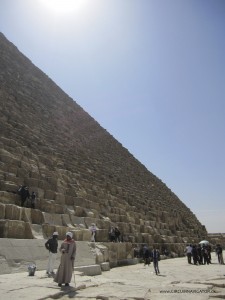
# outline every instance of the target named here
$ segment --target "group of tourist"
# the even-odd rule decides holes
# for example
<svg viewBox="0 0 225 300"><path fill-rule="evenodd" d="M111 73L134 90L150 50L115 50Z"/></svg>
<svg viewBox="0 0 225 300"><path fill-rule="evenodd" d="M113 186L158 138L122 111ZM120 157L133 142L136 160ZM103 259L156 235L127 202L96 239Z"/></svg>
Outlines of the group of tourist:
<svg viewBox="0 0 225 300"><path fill-rule="evenodd" d="M57 286L61 287L63 283L65 286L69 286L72 276L74 272L74 264L76 253L76 244L74 239L73 238L73 234L72 232L68 232L66 233L66 237L62 243L59 249L61 253L61 257L60 264L55 275L54 270L54 266L57 254L58 244L58 232L54 232L52 236L45 244L46 249L49 250L49 258L47 268L47 272L46 272L49 277L51 276L55 279L53 280L59 285Z"/></svg>
<svg viewBox="0 0 225 300"><path fill-rule="evenodd" d="M18 194L20 195L21 199L21 207L24 207L26 204L26 207L35 208L36 199L36 195L34 191L30 194L29 189L26 185L21 185L18 190Z"/></svg>
<svg viewBox="0 0 225 300"><path fill-rule="evenodd" d="M159 269L158 263L160 260L160 253L156 246L155 247L154 245L152 250L145 244L140 247L142 248L135 247L134 250L134 257L141 259L144 261L144 266L149 266L153 261L153 264L155 272L156 275L160 274Z"/></svg>
<svg viewBox="0 0 225 300"><path fill-rule="evenodd" d="M158 249L154 246L153 245L153 250L151 250L146 246L148 245L144 245L143 250L143 254L144 266L148 265L148 267L151 263L152 260L155 272L156 275L160 274L158 262L160 261L160 254Z"/></svg>
<svg viewBox="0 0 225 300"><path fill-rule="evenodd" d="M121 233L119 229L118 228L118 227L111 226L109 233L109 241L112 242L120 242L122 241L121 237Z"/></svg>
<svg viewBox="0 0 225 300"><path fill-rule="evenodd" d="M187 258L188 263L191 264L192 264L192 259L194 265L207 265L211 264L211 256L212 248L210 244L208 243L200 243L197 245L193 244L195 245L190 244L186 247L185 251ZM218 244L216 247L215 251L218 257L218 262L221 264L225 263L223 261L222 247Z"/></svg>

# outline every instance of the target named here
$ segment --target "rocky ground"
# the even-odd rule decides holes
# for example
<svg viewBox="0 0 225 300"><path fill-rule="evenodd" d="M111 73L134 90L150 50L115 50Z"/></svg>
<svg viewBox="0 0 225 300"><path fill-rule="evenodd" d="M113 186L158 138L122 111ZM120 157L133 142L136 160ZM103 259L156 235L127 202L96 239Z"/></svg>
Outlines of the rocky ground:
<svg viewBox="0 0 225 300"><path fill-rule="evenodd" d="M52 278L48 278L44 271L36 271L34 276L28 276L28 273L17 273L0 275L0 285L1 293L0 298L5 300L12 299L34 300L67 299L75 298L78 299L90 299L119 300L132 299L138 300L145 299L202 299L225 299L225 266L218 264L215 254L213 252L212 259L212 264L197 266L188 264L186 258L169 259L160 261L160 275L155 275L152 264L148 267L140 264L129 266L114 268L97 276L84 276L80 273L76 272L70 287L64 287L60 288L53 282Z"/></svg>

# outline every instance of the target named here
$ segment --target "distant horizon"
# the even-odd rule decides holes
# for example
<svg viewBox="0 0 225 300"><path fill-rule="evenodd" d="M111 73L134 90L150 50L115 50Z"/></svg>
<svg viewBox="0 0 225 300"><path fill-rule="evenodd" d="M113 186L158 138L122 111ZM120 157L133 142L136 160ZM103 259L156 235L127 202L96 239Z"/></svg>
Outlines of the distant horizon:
<svg viewBox="0 0 225 300"><path fill-rule="evenodd" d="M208 233L222 233L225 229L224 217L225 213L225 139L223 138L225 130L225 87L224 83L225 73L225 42L224 38L225 18L225 1L221 0L172 0L168 1L164 0L123 0L84 0L80 1L44 0L0 0L0 32L27 57L105 129L142 164L159 179L188 207L206 229Z"/></svg>

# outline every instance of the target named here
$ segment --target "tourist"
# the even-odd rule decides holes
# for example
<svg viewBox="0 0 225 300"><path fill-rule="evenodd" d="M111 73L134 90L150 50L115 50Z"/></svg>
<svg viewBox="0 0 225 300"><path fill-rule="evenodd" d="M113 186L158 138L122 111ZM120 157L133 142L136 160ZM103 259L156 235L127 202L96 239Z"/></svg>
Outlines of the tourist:
<svg viewBox="0 0 225 300"><path fill-rule="evenodd" d="M192 250L192 245L191 244L187 246L186 249L187 260L189 264L191 264Z"/></svg>
<svg viewBox="0 0 225 300"><path fill-rule="evenodd" d="M92 223L89 229L90 229L91 233L91 242L95 242L96 231L97 229L95 224L93 223Z"/></svg>
<svg viewBox="0 0 225 300"><path fill-rule="evenodd" d="M52 236L45 244L46 249L49 250L49 256L47 268L46 273L49 277L52 276L54 276L54 267L57 255L58 243L58 232L54 232Z"/></svg>
<svg viewBox="0 0 225 300"><path fill-rule="evenodd" d="M120 232L118 228L119 227L115 227L115 240L116 242L120 242L121 241L120 238L121 233Z"/></svg>
<svg viewBox="0 0 225 300"><path fill-rule="evenodd" d="M21 207L24 207L25 202L30 198L29 188L26 186L21 186L18 191L19 194L21 198Z"/></svg>
<svg viewBox="0 0 225 300"><path fill-rule="evenodd" d="M61 245L60 249L59 249L62 254L60 264L54 279L55 282L57 282L59 287L61 287L63 283L65 286L69 286L69 284L71 281L73 271L74 267L74 263L76 252L76 244L73 238L72 239L73 235L71 231L66 233L66 238Z"/></svg>
<svg viewBox="0 0 225 300"><path fill-rule="evenodd" d="M199 263L198 251L196 245L193 245L192 250L192 255L194 264L197 265L198 261Z"/></svg>
<svg viewBox="0 0 225 300"><path fill-rule="evenodd" d="M34 191L31 193L31 208L35 209L36 195Z"/></svg>
<svg viewBox="0 0 225 300"><path fill-rule="evenodd" d="M216 248L215 250L218 258L218 263L220 264L224 264L223 256L222 249L221 245L219 243L218 245L217 243Z"/></svg>
<svg viewBox="0 0 225 300"><path fill-rule="evenodd" d="M149 267L151 258L151 253L148 247L145 245L143 249L143 254L144 266L148 265Z"/></svg>
<svg viewBox="0 0 225 300"><path fill-rule="evenodd" d="M160 254L158 248L157 250L155 246L154 245L153 249L151 257L152 255L152 259L154 267L155 273L156 275L160 274L158 263L160 259Z"/></svg>
<svg viewBox="0 0 225 300"><path fill-rule="evenodd" d="M109 232L109 236L110 242L115 242L116 240L115 233L115 229L112 225Z"/></svg>
<svg viewBox="0 0 225 300"><path fill-rule="evenodd" d="M201 249L201 245L200 244L197 246L198 260L199 264L203 264L203 258Z"/></svg>

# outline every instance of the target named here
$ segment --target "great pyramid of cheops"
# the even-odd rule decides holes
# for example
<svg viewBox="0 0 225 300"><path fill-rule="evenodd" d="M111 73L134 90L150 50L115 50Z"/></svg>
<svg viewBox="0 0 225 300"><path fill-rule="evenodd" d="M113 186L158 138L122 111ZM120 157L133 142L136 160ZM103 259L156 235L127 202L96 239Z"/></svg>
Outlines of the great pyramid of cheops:
<svg viewBox="0 0 225 300"><path fill-rule="evenodd" d="M104 129L73 100L27 58L11 43L0 33L0 216L0 238L7 238L31 239L42 236L50 236L52 232L57 230L62 239L68 229L74 232L75 238L81 241L90 240L90 233L89 228L92 223L96 224L97 230L96 239L100 242L108 242L109 238L108 234L111 226L119 226L123 242L136 244L140 243L157 244L161 247L166 247L174 251L183 251L184 245L187 241L196 242L207 236L206 229L186 206L164 183L148 170L134 157L111 135ZM37 196L35 208L21 207L20 196L17 192L20 185L29 187L30 194L33 190Z"/></svg>

